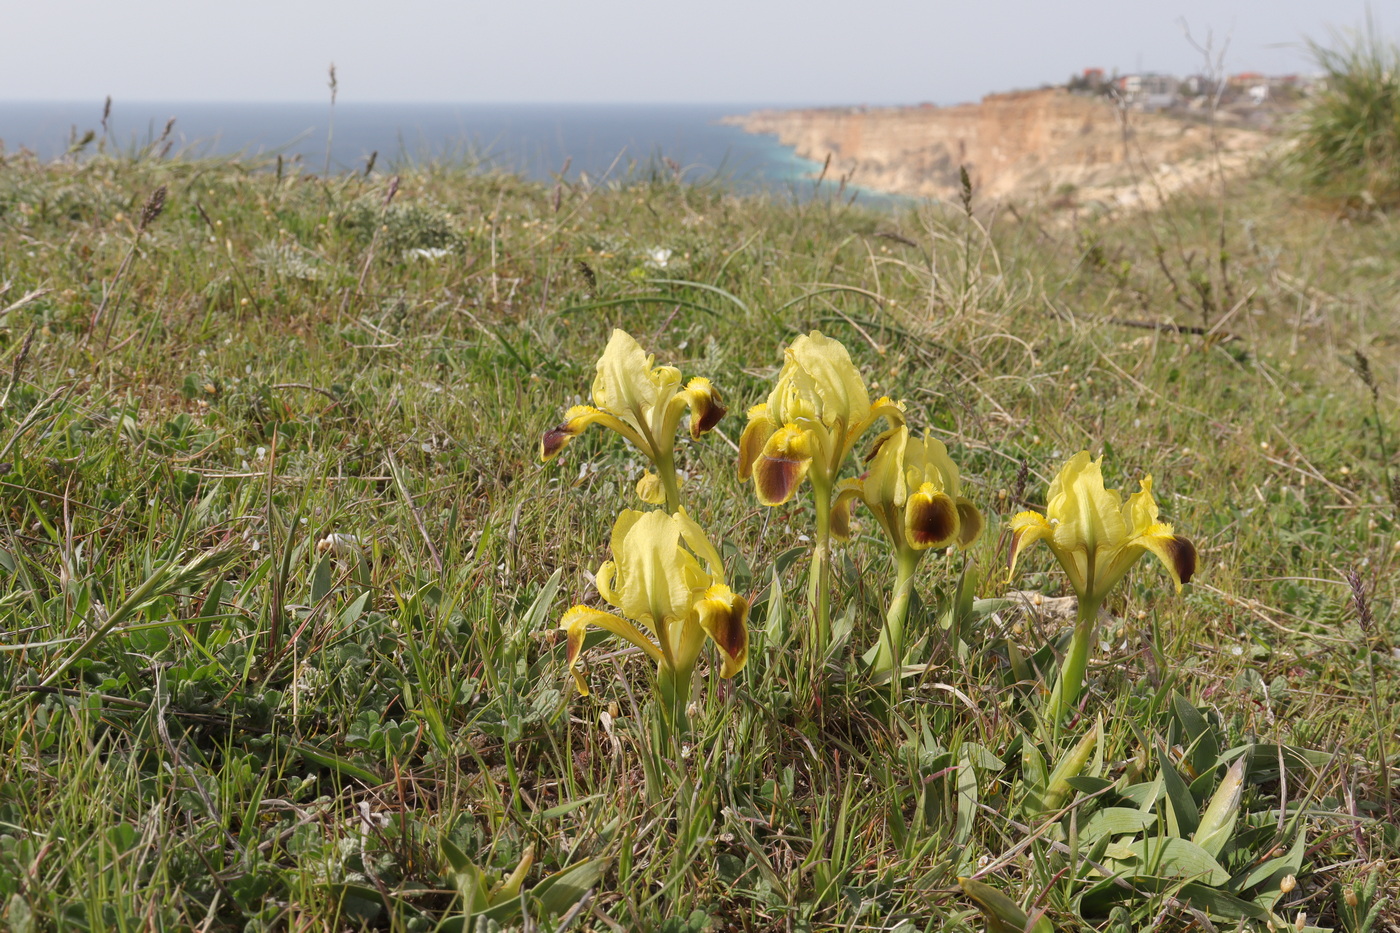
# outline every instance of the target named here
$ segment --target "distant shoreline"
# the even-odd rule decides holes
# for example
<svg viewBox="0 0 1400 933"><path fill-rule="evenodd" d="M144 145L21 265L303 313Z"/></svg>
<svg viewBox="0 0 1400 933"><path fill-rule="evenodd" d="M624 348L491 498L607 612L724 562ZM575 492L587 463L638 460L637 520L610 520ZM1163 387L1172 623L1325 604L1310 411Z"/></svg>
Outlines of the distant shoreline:
<svg viewBox="0 0 1400 933"><path fill-rule="evenodd" d="M946 199L958 197L961 167L967 166L976 191L983 197L1076 206L1087 200L1109 207L1146 206L1207 176L1219 141L1222 169L1238 172L1273 141L1264 129L1235 125L1222 116L1213 131L1205 120L1144 112L1129 112L1102 97L1074 94L1060 87L989 95L977 104L768 109L726 116L723 121L751 133L769 136L817 165L830 161L829 174L871 189L906 196ZM1129 144L1124 145L1124 118L1128 121Z"/></svg>
<svg viewBox="0 0 1400 933"><path fill-rule="evenodd" d="M675 164L689 181L721 180L741 193L794 191L805 198L807 165L787 149L718 121L736 109L732 104L601 104L579 105L338 103L333 112L328 101L307 104L163 101L139 103L116 101L105 129L100 101L65 103L48 101L0 102L0 137L6 153L28 150L43 159L63 158L91 131L93 136L83 151L198 158L214 156L266 160L282 159L316 173L324 170L329 144L332 172L364 171L373 155L376 169L436 162L508 171L545 185L587 178L595 182L671 173Z"/></svg>

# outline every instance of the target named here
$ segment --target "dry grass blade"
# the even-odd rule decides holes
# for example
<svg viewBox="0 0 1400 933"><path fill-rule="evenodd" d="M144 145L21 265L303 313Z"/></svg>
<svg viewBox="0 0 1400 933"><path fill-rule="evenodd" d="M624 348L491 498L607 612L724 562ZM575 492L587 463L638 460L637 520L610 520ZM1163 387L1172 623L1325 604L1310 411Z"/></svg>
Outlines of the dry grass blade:
<svg viewBox="0 0 1400 933"><path fill-rule="evenodd" d="M155 189L147 199L142 209L136 233L112 280L103 290L103 297L92 316L84 339L90 338L105 315L108 319L102 342L104 351L109 341L127 275L143 235L147 229L163 212L166 198L166 186L162 185Z"/></svg>

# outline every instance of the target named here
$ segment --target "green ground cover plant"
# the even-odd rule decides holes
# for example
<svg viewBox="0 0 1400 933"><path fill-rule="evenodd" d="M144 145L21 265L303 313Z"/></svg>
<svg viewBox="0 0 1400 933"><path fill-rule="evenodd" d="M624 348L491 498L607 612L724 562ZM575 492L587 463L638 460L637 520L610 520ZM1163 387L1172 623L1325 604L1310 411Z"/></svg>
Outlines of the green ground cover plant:
<svg viewBox="0 0 1400 933"><path fill-rule="evenodd" d="M334 178L236 160L165 160L139 154L0 163L0 612L0 909L13 929L758 930L1393 929L1397 926L1397 507L1393 492L1400 237L1393 222L1322 212L1274 168L1155 213L1091 219L922 203L879 213L825 193L800 203L651 178L549 187L447 165ZM1132 491L1150 473L1156 510L1200 557L1180 596L1155 561L1142 561L1076 626L1073 587L1047 547L1025 548L1008 568L1018 513L1047 514L1052 479L1083 449L1098 457L1105 487ZM896 424L841 441L812 490L767 496L738 467L807 442L766 418L776 385L806 385L783 352L818 334L839 344L870 395L841 429L885 413L877 399L903 400ZM646 564L628 531L686 541L678 572L728 590L746 640L702 647L680 686L696 631L676 625L679 665L615 634L634 603L617 569ZM658 388L649 448L577 423L582 405L620 417L631 409L594 383L615 329L633 337ZM1082 690L1051 693L1075 650L1083 651ZM885 460L904 447L902 500ZM672 518L682 508L708 545ZM933 527L937 546L909 545Z"/></svg>

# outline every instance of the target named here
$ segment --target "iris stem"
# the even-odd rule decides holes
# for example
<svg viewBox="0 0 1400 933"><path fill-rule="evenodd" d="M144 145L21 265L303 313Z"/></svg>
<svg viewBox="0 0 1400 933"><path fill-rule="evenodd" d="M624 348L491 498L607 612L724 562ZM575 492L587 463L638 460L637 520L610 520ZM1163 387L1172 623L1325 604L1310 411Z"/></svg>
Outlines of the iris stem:
<svg viewBox="0 0 1400 933"><path fill-rule="evenodd" d="M891 603L880 636L878 653L872 667L873 674L890 672L892 679L898 681L898 670L903 663L904 637L912 596L915 571L924 552L905 546L897 552L897 574Z"/></svg>
<svg viewBox="0 0 1400 933"><path fill-rule="evenodd" d="M661 703L662 725L665 738L674 746L686 740L689 734L688 707L690 696L693 670L680 671L664 664L658 667L658 693Z"/></svg>
<svg viewBox="0 0 1400 933"><path fill-rule="evenodd" d="M666 507L668 514L674 514L679 511L681 505L678 480L676 474L674 463L674 456L672 452L668 451L663 454L659 454L655 464L658 476L662 484L666 500Z"/></svg>
<svg viewBox="0 0 1400 933"><path fill-rule="evenodd" d="M1053 730L1057 728L1062 719L1075 705L1082 688L1090 647L1092 642L1101 601L1081 598L1079 602L1078 613L1068 652L1045 708L1046 719Z"/></svg>
<svg viewBox="0 0 1400 933"><path fill-rule="evenodd" d="M809 641L813 651L813 673L814 683L821 683L820 673L825 663L830 637L830 614L829 595L830 585L829 562L831 534L831 489L829 485L813 482L813 489L816 518L815 539L809 583L809 605L811 609L811 628Z"/></svg>

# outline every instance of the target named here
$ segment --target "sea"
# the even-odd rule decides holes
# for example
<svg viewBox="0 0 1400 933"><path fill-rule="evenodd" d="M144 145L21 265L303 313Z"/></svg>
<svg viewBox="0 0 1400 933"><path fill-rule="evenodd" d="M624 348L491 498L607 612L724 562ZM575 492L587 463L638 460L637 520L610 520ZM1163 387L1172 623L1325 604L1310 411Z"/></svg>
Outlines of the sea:
<svg viewBox="0 0 1400 933"><path fill-rule="evenodd" d="M294 103L114 102L104 124L104 102L0 102L0 143L6 153L26 149L45 159L63 158L91 131L94 135L81 152L164 153L166 157L233 157L271 168L281 158L284 170L342 173L365 170L372 160L380 172L431 161L510 171L540 182L588 180L593 183L625 182L678 173L689 184L726 186L737 193L767 192L800 199L838 196L836 179L816 183L822 166L802 158L770 136L753 135L719 121L723 117L781 104L478 104ZM901 199L850 188L839 195L889 207Z"/></svg>

